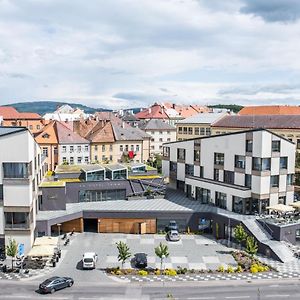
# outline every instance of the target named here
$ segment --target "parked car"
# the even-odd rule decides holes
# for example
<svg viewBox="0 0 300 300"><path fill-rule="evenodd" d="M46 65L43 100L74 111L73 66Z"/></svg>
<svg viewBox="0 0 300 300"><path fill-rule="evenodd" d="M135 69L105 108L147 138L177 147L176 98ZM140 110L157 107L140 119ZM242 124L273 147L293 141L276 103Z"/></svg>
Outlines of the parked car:
<svg viewBox="0 0 300 300"><path fill-rule="evenodd" d="M39 286L39 291L43 293L53 293L58 290L63 289L67 287L71 287L74 283L74 281L72 278L68 277L61 277L55 276L46 280L42 283Z"/></svg>
<svg viewBox="0 0 300 300"><path fill-rule="evenodd" d="M83 269L94 269L96 268L96 264L98 257L96 253L94 252L85 252L83 256L82 263Z"/></svg>
<svg viewBox="0 0 300 300"><path fill-rule="evenodd" d="M178 232L178 226L175 220L171 220L170 222L169 220L168 231L174 230L177 230Z"/></svg>
<svg viewBox="0 0 300 300"><path fill-rule="evenodd" d="M178 241L180 240L180 236L177 230L172 230L168 232L167 235L167 240L172 241Z"/></svg>
<svg viewBox="0 0 300 300"><path fill-rule="evenodd" d="M138 268L146 268L147 266L147 254L143 253L136 253L134 256L135 267L136 266Z"/></svg>

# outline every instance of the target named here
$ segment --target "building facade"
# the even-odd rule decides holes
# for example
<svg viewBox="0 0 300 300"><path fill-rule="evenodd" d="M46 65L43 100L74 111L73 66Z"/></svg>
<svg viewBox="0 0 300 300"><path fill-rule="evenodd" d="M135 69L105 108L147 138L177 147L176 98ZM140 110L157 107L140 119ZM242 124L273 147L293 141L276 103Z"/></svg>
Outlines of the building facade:
<svg viewBox="0 0 300 300"><path fill-rule="evenodd" d="M18 244L24 244L25 254L30 250L35 238L36 219L36 215L38 199L38 186L44 174L44 170L42 167L42 155L40 148L28 130L23 127L0 127L0 220L0 243L8 245L9 239L15 239ZM23 147L20 152L20 145Z"/></svg>
<svg viewBox="0 0 300 300"><path fill-rule="evenodd" d="M289 204L294 201L294 190L293 181L295 165L295 145L290 141L267 130L261 129L255 129L247 131L195 139L165 144L163 159L163 174L169 178L170 186L176 189L184 190L188 197L195 199L204 204L209 204L242 214L258 214L267 212L267 207L278 203Z"/></svg>

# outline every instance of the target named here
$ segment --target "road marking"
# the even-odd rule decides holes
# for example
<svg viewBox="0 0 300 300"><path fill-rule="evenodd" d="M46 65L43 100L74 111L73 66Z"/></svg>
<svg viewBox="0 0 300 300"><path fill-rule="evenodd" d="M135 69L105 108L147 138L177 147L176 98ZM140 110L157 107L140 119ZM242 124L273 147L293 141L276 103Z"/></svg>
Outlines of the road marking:
<svg viewBox="0 0 300 300"><path fill-rule="evenodd" d="M192 298L186 298L189 300L204 300L215 299L215 297L196 297Z"/></svg>
<svg viewBox="0 0 300 300"><path fill-rule="evenodd" d="M276 297L277 298L284 297L288 297L291 295L265 295L266 298Z"/></svg>
<svg viewBox="0 0 300 300"><path fill-rule="evenodd" d="M275 285L271 285L268 287L279 287L279 285L273 284Z"/></svg>
<svg viewBox="0 0 300 300"><path fill-rule="evenodd" d="M224 297L227 299L243 299L250 298L250 296L245 296L247 295L243 296L230 296Z"/></svg>

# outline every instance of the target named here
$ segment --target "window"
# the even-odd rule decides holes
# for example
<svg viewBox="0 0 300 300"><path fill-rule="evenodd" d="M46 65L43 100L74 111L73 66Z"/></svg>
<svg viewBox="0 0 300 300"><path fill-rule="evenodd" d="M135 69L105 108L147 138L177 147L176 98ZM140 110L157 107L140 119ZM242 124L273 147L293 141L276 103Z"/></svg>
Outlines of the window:
<svg viewBox="0 0 300 300"><path fill-rule="evenodd" d="M252 178L250 174L245 174L245 187L251 188L252 182Z"/></svg>
<svg viewBox="0 0 300 300"><path fill-rule="evenodd" d="M151 134L154 135L156 133L153 131L151 131Z"/></svg>
<svg viewBox="0 0 300 300"><path fill-rule="evenodd" d="M287 169L287 165L288 159L287 157L281 157L280 160L280 169Z"/></svg>
<svg viewBox="0 0 300 300"><path fill-rule="evenodd" d="M98 145L95 145L94 148L95 151L98 151Z"/></svg>
<svg viewBox="0 0 300 300"><path fill-rule="evenodd" d="M170 148L168 147L163 147L163 156L165 157L169 157L170 153Z"/></svg>
<svg viewBox="0 0 300 300"><path fill-rule="evenodd" d="M270 179L270 186L273 187L279 187L279 175L273 175L275 176L271 176Z"/></svg>
<svg viewBox="0 0 300 300"><path fill-rule="evenodd" d="M0 201L4 199L3 196L3 184L0 184Z"/></svg>
<svg viewBox="0 0 300 300"><path fill-rule="evenodd" d="M163 139L161 138L159 138L159 142L163 142Z"/></svg>
<svg viewBox="0 0 300 300"><path fill-rule="evenodd" d="M286 196L282 196L278 198L278 204L282 204L286 205Z"/></svg>
<svg viewBox="0 0 300 300"><path fill-rule="evenodd" d="M280 141L272 141L272 152L280 152Z"/></svg>
<svg viewBox="0 0 300 300"><path fill-rule="evenodd" d="M211 135L211 129L210 128L206 128L206 135L209 136Z"/></svg>
<svg viewBox="0 0 300 300"><path fill-rule="evenodd" d="M30 217L29 212L6 212L4 213L5 217L5 229L28 229L30 224Z"/></svg>
<svg viewBox="0 0 300 300"><path fill-rule="evenodd" d="M167 131L168 136L170 134L172 133L169 131Z"/></svg>
<svg viewBox="0 0 300 300"><path fill-rule="evenodd" d="M74 157L70 157L70 164L74 164Z"/></svg>
<svg viewBox="0 0 300 300"><path fill-rule="evenodd" d="M179 149L181 148L177 149L177 159L181 160L185 160L185 149Z"/></svg>
<svg viewBox="0 0 300 300"><path fill-rule="evenodd" d="M120 145L119 150L120 148L120 152L123 152L123 145Z"/></svg>
<svg viewBox="0 0 300 300"><path fill-rule="evenodd" d="M220 169L214 169L214 179L215 181L219 181L219 174L220 176L219 172L220 173L219 170Z"/></svg>
<svg viewBox="0 0 300 300"><path fill-rule="evenodd" d="M129 145L125 145L125 150L127 153L129 149Z"/></svg>
<svg viewBox="0 0 300 300"><path fill-rule="evenodd" d="M177 163L173 162L170 162L170 172L177 172Z"/></svg>
<svg viewBox="0 0 300 300"><path fill-rule="evenodd" d="M219 165L224 165L224 153L214 153L214 164Z"/></svg>
<svg viewBox="0 0 300 300"><path fill-rule="evenodd" d="M244 203L244 199L240 197L234 196L233 195L232 206L232 211L240 214L244 213L244 207L243 209Z"/></svg>
<svg viewBox="0 0 300 300"><path fill-rule="evenodd" d="M210 190L198 187L196 187L195 190L195 196L196 200L200 201L201 204L208 204L210 202L211 198L211 194Z"/></svg>
<svg viewBox="0 0 300 300"><path fill-rule="evenodd" d="M85 163L88 163L89 162L89 158L87 157L85 157Z"/></svg>
<svg viewBox="0 0 300 300"><path fill-rule="evenodd" d="M246 140L246 152L252 153L253 149L253 140Z"/></svg>
<svg viewBox="0 0 300 300"><path fill-rule="evenodd" d="M234 172L230 171L226 171L225 169L224 174L224 180L222 180L226 183L230 184L234 184Z"/></svg>
<svg viewBox="0 0 300 300"><path fill-rule="evenodd" d="M70 153L73 153L74 151L74 146L70 146Z"/></svg>
<svg viewBox="0 0 300 300"><path fill-rule="evenodd" d="M154 150L155 148L153 144L151 147L151 150Z"/></svg>
<svg viewBox="0 0 300 300"><path fill-rule="evenodd" d="M94 161L98 161L98 156L96 154L94 157Z"/></svg>
<svg viewBox="0 0 300 300"><path fill-rule="evenodd" d="M102 152L105 152L105 147L106 149L105 145L102 145Z"/></svg>
<svg viewBox="0 0 300 300"><path fill-rule="evenodd" d="M131 145L130 149L132 150L130 151L134 151L134 145Z"/></svg>
<svg viewBox="0 0 300 300"><path fill-rule="evenodd" d="M81 146L79 146L81 145L77 146L77 150L80 154L81 150Z"/></svg>
<svg viewBox="0 0 300 300"><path fill-rule="evenodd" d="M200 128L200 135L205 135L205 128Z"/></svg>
<svg viewBox="0 0 300 300"><path fill-rule="evenodd" d="M85 148L85 152L88 152L89 150L88 144L87 146L86 144L84 150Z"/></svg>
<svg viewBox="0 0 300 300"><path fill-rule="evenodd" d="M40 125L37 125L36 128L38 130L40 130Z"/></svg>
<svg viewBox="0 0 300 300"><path fill-rule="evenodd" d="M193 134L193 128L192 127L188 127L188 134L191 135Z"/></svg>
<svg viewBox="0 0 300 300"><path fill-rule="evenodd" d="M67 147L66 146L62 146L62 153L66 153L67 149Z"/></svg>
<svg viewBox="0 0 300 300"><path fill-rule="evenodd" d="M111 155L110 154L109 160L112 161L113 160L113 156Z"/></svg>
<svg viewBox="0 0 300 300"><path fill-rule="evenodd" d="M269 158L261 158L253 157L252 160L252 170L261 171L271 170L271 159Z"/></svg>
<svg viewBox="0 0 300 300"><path fill-rule="evenodd" d="M287 185L289 186L293 185L294 181L294 175L292 174L288 174L287 177Z"/></svg>
<svg viewBox="0 0 300 300"><path fill-rule="evenodd" d="M297 144L296 142L297 148L298 149L300 149L300 139L297 139Z"/></svg>
<svg viewBox="0 0 300 300"><path fill-rule="evenodd" d="M159 131L159 134L162 135L164 133L161 131Z"/></svg>
<svg viewBox="0 0 300 300"><path fill-rule="evenodd" d="M200 178L203 178L204 176L204 167L202 166L200 166Z"/></svg>
<svg viewBox="0 0 300 300"><path fill-rule="evenodd" d="M96 202L100 201L117 200L125 200L126 198L126 190L120 189L117 189L113 190L83 190L79 192L79 201L82 202Z"/></svg>
<svg viewBox="0 0 300 300"><path fill-rule="evenodd" d="M82 160L82 157L78 157L77 159L77 163L80 164L81 164Z"/></svg>
<svg viewBox="0 0 300 300"><path fill-rule="evenodd" d="M167 142L170 142L172 140L169 138L167 138Z"/></svg>
<svg viewBox="0 0 300 300"><path fill-rule="evenodd" d="M136 145L136 152L139 152L140 150L140 145Z"/></svg>
<svg viewBox="0 0 300 300"><path fill-rule="evenodd" d="M46 157L48 157L48 147L43 147L42 150L43 155Z"/></svg>
<svg viewBox="0 0 300 300"><path fill-rule="evenodd" d="M215 192L215 205L218 207L225 209L227 208L227 195L225 193L219 192Z"/></svg>
<svg viewBox="0 0 300 300"><path fill-rule="evenodd" d="M195 127L194 131L195 129L195 135L200 135L200 132L199 127Z"/></svg>
<svg viewBox="0 0 300 300"><path fill-rule="evenodd" d="M113 145L110 145L109 147L109 151L112 152L113 150Z"/></svg>
<svg viewBox="0 0 300 300"><path fill-rule="evenodd" d="M20 179L24 178L28 178L31 174L31 164L27 163L3 163L3 174L4 178Z"/></svg>
<svg viewBox="0 0 300 300"><path fill-rule="evenodd" d="M181 134L182 134L182 127L178 127L178 133Z"/></svg>
<svg viewBox="0 0 300 300"><path fill-rule="evenodd" d="M185 167L185 174L188 175L194 176L194 166L189 164L186 164Z"/></svg>
<svg viewBox="0 0 300 300"><path fill-rule="evenodd" d="M102 161L105 161L106 160L106 156L104 155L102 155Z"/></svg>
<svg viewBox="0 0 300 300"><path fill-rule="evenodd" d="M200 150L194 150L194 161L199 162L200 162Z"/></svg>
<svg viewBox="0 0 300 300"><path fill-rule="evenodd" d="M62 158L63 162L64 163L68 162L67 161L66 157L64 157Z"/></svg>
<svg viewBox="0 0 300 300"><path fill-rule="evenodd" d="M236 168L245 169L245 156L237 155L235 155L235 166Z"/></svg>
<svg viewBox="0 0 300 300"><path fill-rule="evenodd" d="M29 129L32 130L33 129L33 125L29 125Z"/></svg>
<svg viewBox="0 0 300 300"><path fill-rule="evenodd" d="M187 134L187 127L183 127L183 134Z"/></svg>

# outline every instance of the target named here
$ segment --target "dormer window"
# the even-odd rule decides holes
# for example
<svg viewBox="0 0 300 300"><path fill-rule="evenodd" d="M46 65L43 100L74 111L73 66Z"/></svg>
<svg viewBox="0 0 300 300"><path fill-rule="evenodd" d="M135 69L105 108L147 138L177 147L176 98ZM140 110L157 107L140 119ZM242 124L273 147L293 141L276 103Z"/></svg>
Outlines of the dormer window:
<svg viewBox="0 0 300 300"><path fill-rule="evenodd" d="M46 134L42 135L42 137L48 139L50 137L49 134L45 133Z"/></svg>

